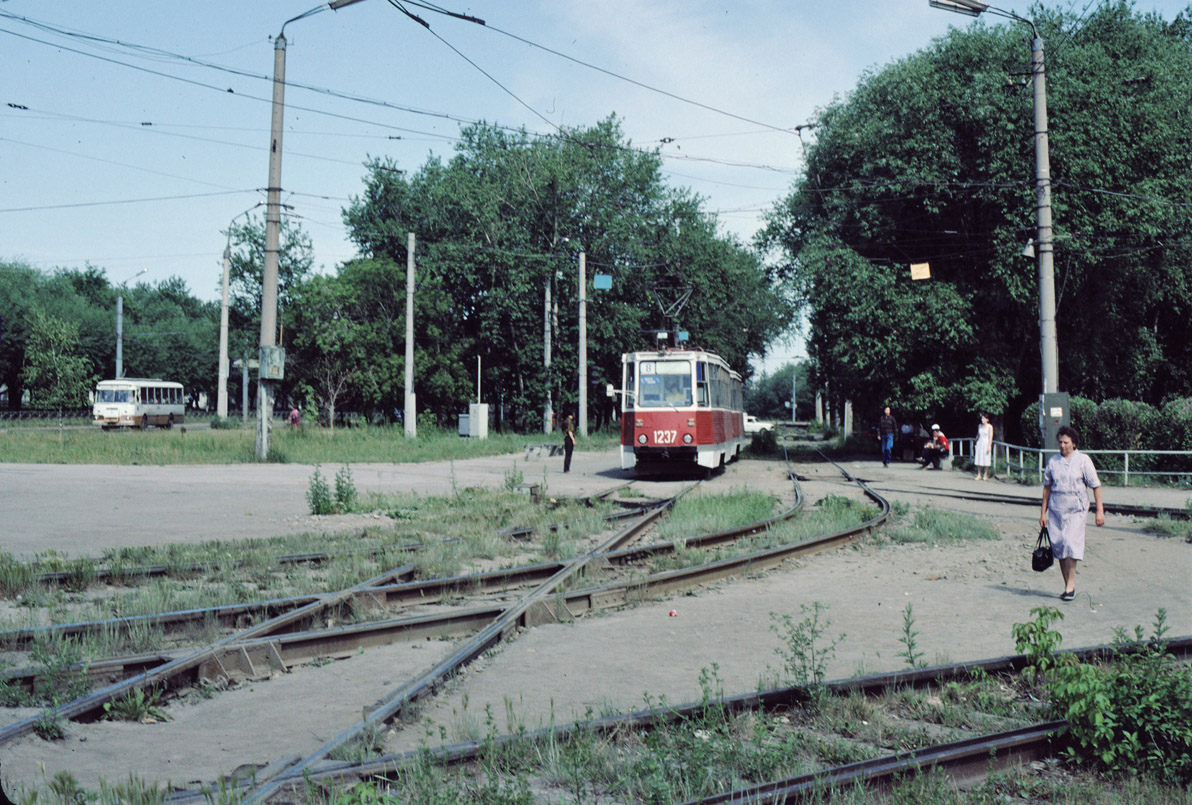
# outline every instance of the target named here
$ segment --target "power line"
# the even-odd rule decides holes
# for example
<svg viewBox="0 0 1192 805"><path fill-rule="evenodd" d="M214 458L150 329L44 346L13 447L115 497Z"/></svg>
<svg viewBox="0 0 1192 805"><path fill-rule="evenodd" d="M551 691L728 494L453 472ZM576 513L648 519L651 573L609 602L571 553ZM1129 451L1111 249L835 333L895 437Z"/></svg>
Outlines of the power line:
<svg viewBox="0 0 1192 805"><path fill-rule="evenodd" d="M0 10L0 16L68 37L113 45L261 81L273 81L269 76L220 65L156 48L67 30ZM272 99L248 94L113 59L0 28L0 32L30 41L154 75L260 102L272 103ZM415 108L322 87L287 81L287 85L332 97L425 116L435 117L466 125L479 125L481 121L447 113ZM512 92L452 45L432 30L431 34L516 100L558 132L563 132L560 128ZM287 108L355 122L361 122L393 130L406 131L432 137L441 135L402 128L379 122L288 103ZM781 172L794 172L794 169L684 155L659 154L660 158L705 162L733 167L753 168ZM792 131L724 112L728 116L778 131ZM487 123L503 130L518 133L521 128L495 123ZM617 146L622 149L643 153L651 153L627 146ZM413 19L419 19L401 9L394 0L389 1ZM431 9L452 16L462 16L440 9ZM700 105L696 102L675 96L679 100ZM631 79L623 79L652 89ZM714 111L721 111L711 107L704 107Z"/></svg>
<svg viewBox="0 0 1192 805"><path fill-rule="evenodd" d="M224 185L160 171L71 151L34 143L30 143L0 136L0 141L8 142L19 145L73 156L116 166L195 183L229 190L233 189Z"/></svg>
<svg viewBox="0 0 1192 805"><path fill-rule="evenodd" d="M558 57L641 88L708 111L775 131L791 134L795 133L791 127L781 127L739 115L653 86L561 52L485 22L485 28ZM410 4L441 13L446 13L442 9L410 0L406 0Z"/></svg>
<svg viewBox="0 0 1192 805"><path fill-rule="evenodd" d="M32 211L126 204L162 201L191 199L227 195L262 192L260 188L232 190L218 192L152 197L90 202L80 202L63 204L8 208L0 208L0 213Z"/></svg>

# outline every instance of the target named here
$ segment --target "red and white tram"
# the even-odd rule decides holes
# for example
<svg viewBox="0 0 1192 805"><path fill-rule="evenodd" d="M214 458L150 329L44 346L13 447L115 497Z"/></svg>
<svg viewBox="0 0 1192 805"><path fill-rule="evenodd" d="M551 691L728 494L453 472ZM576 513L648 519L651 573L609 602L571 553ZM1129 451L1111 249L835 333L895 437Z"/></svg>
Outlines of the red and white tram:
<svg viewBox="0 0 1192 805"><path fill-rule="evenodd" d="M738 458L745 444L742 379L720 356L698 349L667 349L623 354L623 408L621 442L621 465L623 469L635 468L636 474L699 467L712 470Z"/></svg>

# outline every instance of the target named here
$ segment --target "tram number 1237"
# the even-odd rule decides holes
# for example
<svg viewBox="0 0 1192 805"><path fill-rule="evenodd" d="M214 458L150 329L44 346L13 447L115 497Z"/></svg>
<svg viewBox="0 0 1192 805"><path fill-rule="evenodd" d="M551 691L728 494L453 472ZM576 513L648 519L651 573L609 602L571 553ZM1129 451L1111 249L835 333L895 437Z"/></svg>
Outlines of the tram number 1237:
<svg viewBox="0 0 1192 805"><path fill-rule="evenodd" d="M677 430L654 430L654 443L659 445L668 444L675 444L677 440Z"/></svg>

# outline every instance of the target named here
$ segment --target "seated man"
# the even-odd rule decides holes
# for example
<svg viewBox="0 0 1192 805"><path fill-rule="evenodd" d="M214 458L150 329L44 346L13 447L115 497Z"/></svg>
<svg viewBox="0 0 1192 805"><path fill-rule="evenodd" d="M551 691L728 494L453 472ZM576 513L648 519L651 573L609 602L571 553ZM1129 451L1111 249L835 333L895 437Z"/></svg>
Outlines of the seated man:
<svg viewBox="0 0 1192 805"><path fill-rule="evenodd" d="M948 455L949 449L949 443L947 438L942 432L937 424L932 424L932 439L924 444L920 461L921 469L925 468L930 464L937 470L941 469L941 459Z"/></svg>

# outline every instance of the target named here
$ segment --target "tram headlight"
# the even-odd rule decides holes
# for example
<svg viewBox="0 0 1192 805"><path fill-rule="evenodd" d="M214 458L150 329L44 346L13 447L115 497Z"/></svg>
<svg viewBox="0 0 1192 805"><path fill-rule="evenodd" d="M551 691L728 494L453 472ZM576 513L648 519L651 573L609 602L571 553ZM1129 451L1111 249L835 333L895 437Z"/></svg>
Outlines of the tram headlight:
<svg viewBox="0 0 1192 805"><path fill-rule="evenodd" d="M684 444L691 444L693 440L692 434L686 432L683 436L683 440Z"/></svg>
<svg viewBox="0 0 1192 805"><path fill-rule="evenodd" d="M647 435L643 433L639 435L637 440L639 444L644 445L646 444L648 440Z"/></svg>

